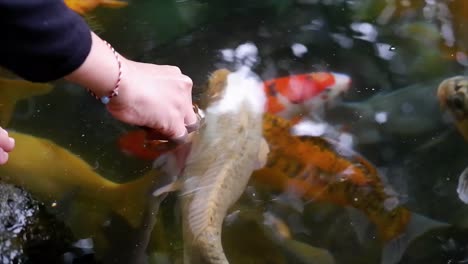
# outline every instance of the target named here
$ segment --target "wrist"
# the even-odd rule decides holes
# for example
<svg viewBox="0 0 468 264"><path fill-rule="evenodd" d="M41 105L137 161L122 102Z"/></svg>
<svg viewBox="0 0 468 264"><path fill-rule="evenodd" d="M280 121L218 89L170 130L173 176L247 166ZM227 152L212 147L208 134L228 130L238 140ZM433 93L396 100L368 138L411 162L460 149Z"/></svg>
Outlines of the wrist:
<svg viewBox="0 0 468 264"><path fill-rule="evenodd" d="M92 36L92 46L89 54L81 66L73 72L65 77L66 80L73 82L87 89L92 95L106 103L112 98L116 96L121 86L121 79L126 67L126 59L116 52L108 43L101 39L95 34L91 32Z"/></svg>

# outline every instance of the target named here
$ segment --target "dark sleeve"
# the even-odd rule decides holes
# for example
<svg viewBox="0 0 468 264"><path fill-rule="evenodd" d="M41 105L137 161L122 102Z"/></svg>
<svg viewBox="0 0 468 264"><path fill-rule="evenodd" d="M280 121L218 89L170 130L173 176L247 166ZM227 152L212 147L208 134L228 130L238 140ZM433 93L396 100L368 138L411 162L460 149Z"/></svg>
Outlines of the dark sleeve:
<svg viewBox="0 0 468 264"><path fill-rule="evenodd" d="M27 80L39 82L45 82L61 78L78 68L85 60L91 49L91 32L85 21L77 14L66 6L62 0L0 0L0 65L14 72Z"/></svg>

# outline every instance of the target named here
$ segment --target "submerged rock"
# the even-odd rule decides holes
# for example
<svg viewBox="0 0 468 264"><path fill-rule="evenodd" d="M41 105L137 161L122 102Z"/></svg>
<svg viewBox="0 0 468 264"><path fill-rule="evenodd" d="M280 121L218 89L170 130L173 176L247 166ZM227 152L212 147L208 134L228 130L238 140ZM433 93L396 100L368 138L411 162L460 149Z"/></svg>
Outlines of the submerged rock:
<svg viewBox="0 0 468 264"><path fill-rule="evenodd" d="M63 263L63 256L71 248L72 236L68 228L47 211L42 205L22 189L8 184L0 184L0 263Z"/></svg>

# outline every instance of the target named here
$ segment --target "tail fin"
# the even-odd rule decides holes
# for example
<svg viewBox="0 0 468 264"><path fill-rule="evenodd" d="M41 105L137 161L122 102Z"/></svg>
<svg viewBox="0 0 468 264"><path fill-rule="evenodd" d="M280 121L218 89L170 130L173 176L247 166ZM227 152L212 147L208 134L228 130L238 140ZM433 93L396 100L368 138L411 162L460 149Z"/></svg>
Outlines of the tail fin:
<svg viewBox="0 0 468 264"><path fill-rule="evenodd" d="M112 199L110 202L113 210L115 212L127 220L130 225L135 228L139 226L146 207L148 198L159 174L158 170L151 170L140 178L130 182L117 185L113 192Z"/></svg>
<svg viewBox="0 0 468 264"><path fill-rule="evenodd" d="M384 246L381 259L381 264L394 264L399 262L405 251L410 244L417 238L427 232L431 230L436 228L440 228L449 226L449 224L442 222L430 219L424 216L420 215L416 213L411 213L411 219L406 228L405 232L398 237L390 241Z"/></svg>
<svg viewBox="0 0 468 264"><path fill-rule="evenodd" d="M101 3L101 5L106 7L113 8L120 8L128 6L128 2L116 0L102 0Z"/></svg>

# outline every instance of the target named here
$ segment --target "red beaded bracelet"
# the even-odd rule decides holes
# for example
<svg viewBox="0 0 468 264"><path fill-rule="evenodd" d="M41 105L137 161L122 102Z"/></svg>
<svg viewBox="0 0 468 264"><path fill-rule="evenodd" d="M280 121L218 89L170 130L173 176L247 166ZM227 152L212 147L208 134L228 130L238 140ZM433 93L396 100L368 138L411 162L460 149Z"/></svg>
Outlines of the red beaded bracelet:
<svg viewBox="0 0 468 264"><path fill-rule="evenodd" d="M104 40L103 40L106 45L110 48L114 55L118 63L118 68L119 72L117 81L115 86L108 96L98 97L94 92L89 89L87 89L89 93L104 104L108 104L110 101L110 99L118 95L119 86L121 81L122 73L122 66L121 61L119 57L119 55L115 50L109 43Z"/></svg>

